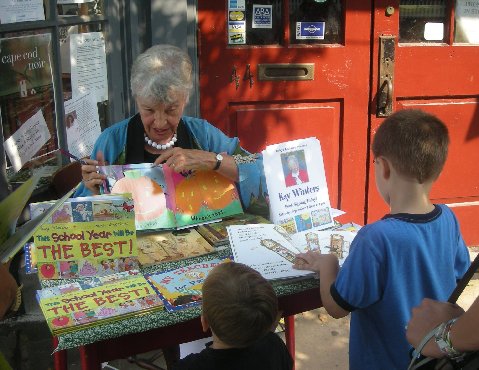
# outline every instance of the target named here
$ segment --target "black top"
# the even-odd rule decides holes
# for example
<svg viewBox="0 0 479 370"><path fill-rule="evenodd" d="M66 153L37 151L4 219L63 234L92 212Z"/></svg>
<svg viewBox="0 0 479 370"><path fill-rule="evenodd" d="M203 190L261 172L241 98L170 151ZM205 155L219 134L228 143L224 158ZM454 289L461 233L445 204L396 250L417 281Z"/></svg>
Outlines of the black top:
<svg viewBox="0 0 479 370"><path fill-rule="evenodd" d="M145 142L144 141L144 128L139 114L137 114L131 118L127 129L126 154L125 163L129 164L148 163L153 163L159 155L157 154L151 154L144 149ZM177 128L177 141L174 146L186 149L193 149L194 147L192 140L186 127L182 119Z"/></svg>
<svg viewBox="0 0 479 370"><path fill-rule="evenodd" d="M199 353L195 354L191 354L180 360L173 368L175 370L292 370L293 361L282 339L275 334L271 332L251 346L246 348L218 349L214 349L210 348L212 342L206 343L206 348Z"/></svg>

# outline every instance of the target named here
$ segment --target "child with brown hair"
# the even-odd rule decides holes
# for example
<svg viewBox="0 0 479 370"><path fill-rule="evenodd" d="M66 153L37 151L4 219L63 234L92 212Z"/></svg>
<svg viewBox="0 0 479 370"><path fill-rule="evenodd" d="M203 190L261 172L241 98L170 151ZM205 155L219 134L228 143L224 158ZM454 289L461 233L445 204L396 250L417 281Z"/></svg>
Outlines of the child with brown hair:
<svg viewBox="0 0 479 370"><path fill-rule="evenodd" d="M203 294L201 323L204 331L211 329L213 341L207 344L205 349L197 354L192 354L179 361L173 369L177 370L216 370L288 370L292 369L293 361L283 341L273 331L278 319L278 304L277 297L270 283L255 270L243 264L232 262L218 265L208 274L202 287Z"/></svg>
<svg viewBox="0 0 479 370"><path fill-rule="evenodd" d="M390 212L380 220L365 226L360 230L351 245L350 252L340 270L336 255L310 252L300 255L295 268L319 272L321 298L325 308L330 315L336 318L344 317L351 312L350 345L349 361L351 370L381 370L406 369L410 360L409 353L410 347L406 339L405 327L410 318L411 309L419 304L424 297L445 301L456 286L456 279L462 278L470 263L469 254L461 235L457 220L448 206L432 203L429 196L433 184L441 172L447 157L449 139L447 127L436 117L423 111L407 109L397 112L386 119L377 130L372 145L377 190L390 208Z"/></svg>

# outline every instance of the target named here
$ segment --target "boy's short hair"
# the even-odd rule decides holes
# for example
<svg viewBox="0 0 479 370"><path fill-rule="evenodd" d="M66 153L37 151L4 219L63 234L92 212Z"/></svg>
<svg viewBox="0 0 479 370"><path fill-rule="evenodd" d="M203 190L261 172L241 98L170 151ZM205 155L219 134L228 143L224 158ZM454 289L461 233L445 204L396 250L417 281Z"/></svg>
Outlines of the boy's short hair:
<svg viewBox="0 0 479 370"><path fill-rule="evenodd" d="M412 109L398 111L386 119L380 126L375 134L372 146L373 154L375 158L382 156L388 159L401 175L417 179L420 184L428 180L435 180L441 172L445 163L447 156L449 140L448 130L444 123L435 116L420 110Z"/></svg>
<svg viewBox="0 0 479 370"><path fill-rule="evenodd" d="M233 262L219 264L210 272L203 284L203 298L202 306L203 314L212 330L221 341L236 348L247 347L269 332L277 318L278 310L278 303L276 294L271 284L255 270L243 264Z"/></svg>

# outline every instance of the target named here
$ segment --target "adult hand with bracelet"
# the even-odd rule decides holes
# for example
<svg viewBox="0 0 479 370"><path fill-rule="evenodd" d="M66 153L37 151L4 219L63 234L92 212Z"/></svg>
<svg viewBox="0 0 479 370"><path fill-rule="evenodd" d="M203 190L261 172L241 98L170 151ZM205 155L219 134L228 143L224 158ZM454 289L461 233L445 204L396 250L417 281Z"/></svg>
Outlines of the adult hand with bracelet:
<svg viewBox="0 0 479 370"><path fill-rule="evenodd" d="M447 355L441 349L435 339L447 335L446 330L451 330L451 325L446 325L449 321L462 315L464 311L460 306L446 302L441 302L425 298L419 306L412 309L412 317L407 326L406 336L409 343L415 348L419 345L423 338L432 330L437 327L436 335L432 337L423 349L421 353L425 356L438 358Z"/></svg>

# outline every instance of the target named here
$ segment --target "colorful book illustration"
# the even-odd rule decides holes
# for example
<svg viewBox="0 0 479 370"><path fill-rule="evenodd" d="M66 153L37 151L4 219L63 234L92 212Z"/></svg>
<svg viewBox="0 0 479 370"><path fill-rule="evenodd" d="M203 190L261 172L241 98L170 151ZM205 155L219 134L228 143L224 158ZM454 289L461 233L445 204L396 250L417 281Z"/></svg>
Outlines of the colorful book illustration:
<svg viewBox="0 0 479 370"><path fill-rule="evenodd" d="M131 271L90 279L82 279L81 281L44 289L37 292L37 298L52 334L56 335L82 329L89 326L97 325L151 312L163 308L163 303L152 287L136 269Z"/></svg>
<svg viewBox="0 0 479 370"><path fill-rule="evenodd" d="M20 227L15 228L17 221L29 198L40 178L40 174L31 178L22 185L0 203L0 213L2 216L0 219L0 262L5 263L12 258L17 252L23 248L25 244L31 237L36 229L60 207L71 195L75 190L75 188L71 190L61 198L51 203L44 213L35 217L31 215L31 219Z"/></svg>
<svg viewBox="0 0 479 370"><path fill-rule="evenodd" d="M270 224L258 224L254 225L235 225L227 227L231 247L235 262L243 263L259 271L265 278L270 280L305 276L312 273L308 271L293 270L292 265L295 261L298 253L310 250L317 251L324 254L332 253L336 254L341 266L349 252L349 247L357 233L351 231L325 230L314 230L304 233L289 234L285 229L278 225Z"/></svg>
<svg viewBox="0 0 479 370"><path fill-rule="evenodd" d="M138 269L138 255L134 215L133 200L129 194L72 198L68 200L46 220L44 224L37 228L34 234L34 250L38 272L39 279L58 279L77 278L106 275L114 273ZM35 216L41 213L50 206L48 202L30 204L31 214Z"/></svg>
<svg viewBox="0 0 479 370"><path fill-rule="evenodd" d="M164 262L177 260L202 255L213 252L214 249L195 229L191 228L172 232L168 231L158 232L151 234L142 233L137 235L138 253L138 257L140 265L147 266Z"/></svg>
<svg viewBox="0 0 479 370"><path fill-rule="evenodd" d="M333 226L334 222L331 213L331 209L320 143L316 138L308 138L267 146L263 153L263 160L270 203L271 222L282 226L291 234L304 231L325 229Z"/></svg>
<svg viewBox="0 0 479 370"><path fill-rule="evenodd" d="M178 174L167 166L148 164L142 164L99 166L99 172L106 175L107 179L102 186L103 193L131 193L135 203L136 230L177 229L209 222L243 212L235 184L215 171L197 171L187 175Z"/></svg>
<svg viewBox="0 0 479 370"><path fill-rule="evenodd" d="M197 227L198 233L202 235L210 244L217 247L229 244L227 226L234 225L254 224L271 223L270 221L265 218L261 216L244 213L245 214L236 215L218 222L201 225Z"/></svg>
<svg viewBox="0 0 479 370"><path fill-rule="evenodd" d="M216 259L207 260L189 265L176 269L168 271L144 275L149 283L153 286L160 296L165 306L168 311L174 311L196 306L201 304L202 294L201 289L204 281L209 272L216 266L221 263L225 263L232 260L228 258L214 258Z"/></svg>

